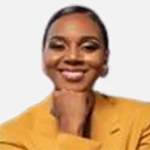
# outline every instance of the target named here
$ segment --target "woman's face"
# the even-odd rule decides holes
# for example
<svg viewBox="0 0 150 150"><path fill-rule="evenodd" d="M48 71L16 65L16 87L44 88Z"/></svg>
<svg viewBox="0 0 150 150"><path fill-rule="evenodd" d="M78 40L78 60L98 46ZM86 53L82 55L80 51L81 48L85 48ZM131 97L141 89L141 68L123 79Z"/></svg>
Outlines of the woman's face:
<svg viewBox="0 0 150 150"><path fill-rule="evenodd" d="M83 91L91 89L92 86L97 78L102 74L104 62L106 61L106 51L103 44L102 36L97 23L92 20L89 16L89 14L83 14L75 13L77 14L72 14L64 16L55 21L52 25L49 30L47 39L45 47L43 51L43 62L44 70L47 75L53 82L55 86L55 89L66 89L76 91Z"/></svg>

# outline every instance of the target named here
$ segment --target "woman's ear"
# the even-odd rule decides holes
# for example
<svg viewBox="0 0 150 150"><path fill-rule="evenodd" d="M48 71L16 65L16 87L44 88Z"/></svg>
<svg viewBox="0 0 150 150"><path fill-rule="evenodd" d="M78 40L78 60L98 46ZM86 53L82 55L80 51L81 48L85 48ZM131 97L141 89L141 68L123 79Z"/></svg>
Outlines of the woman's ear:
<svg viewBox="0 0 150 150"><path fill-rule="evenodd" d="M109 49L106 49L105 52L104 60L103 64L102 69L101 77L106 77L107 73L108 75L109 69L108 65L109 55Z"/></svg>
<svg viewBox="0 0 150 150"><path fill-rule="evenodd" d="M45 65L44 56L45 49L46 48L42 47L42 55L41 53L42 59L41 57L42 61L41 67L42 65L42 70L46 76L47 74L47 70Z"/></svg>
<svg viewBox="0 0 150 150"><path fill-rule="evenodd" d="M102 70L101 77L106 77L107 73L108 75L109 69L108 65L103 65Z"/></svg>
<svg viewBox="0 0 150 150"><path fill-rule="evenodd" d="M106 49L105 52L104 61L104 65L107 65L108 63L110 53L109 49Z"/></svg>
<svg viewBox="0 0 150 150"><path fill-rule="evenodd" d="M44 59L44 50L42 48L42 62L41 67L42 65L42 71L43 71L45 75L47 75L47 71Z"/></svg>
<svg viewBox="0 0 150 150"><path fill-rule="evenodd" d="M42 59L42 71L45 72L43 73L47 75L47 73L45 65Z"/></svg>

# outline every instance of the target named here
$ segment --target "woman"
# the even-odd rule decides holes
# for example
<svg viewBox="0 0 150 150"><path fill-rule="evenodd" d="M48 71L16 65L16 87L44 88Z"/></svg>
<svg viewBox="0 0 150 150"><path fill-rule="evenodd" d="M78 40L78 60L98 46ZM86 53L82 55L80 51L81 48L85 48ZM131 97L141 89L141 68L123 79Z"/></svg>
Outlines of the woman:
<svg viewBox="0 0 150 150"><path fill-rule="evenodd" d="M45 31L43 42L43 69L45 73L54 83L54 90L52 94L46 98L46 100L28 110L16 118L2 125L0 135L0 146L1 150L34 150L32 149L43 150L57 149L62 150L79 150L81 149L88 150L150 150L150 105L146 103L140 102L133 100L129 100L122 98L109 96L93 91L93 86L96 80L100 77L104 77L108 72L108 62L109 50L107 32L103 23L95 12L87 8L79 6L70 6L58 11L50 20Z"/></svg>

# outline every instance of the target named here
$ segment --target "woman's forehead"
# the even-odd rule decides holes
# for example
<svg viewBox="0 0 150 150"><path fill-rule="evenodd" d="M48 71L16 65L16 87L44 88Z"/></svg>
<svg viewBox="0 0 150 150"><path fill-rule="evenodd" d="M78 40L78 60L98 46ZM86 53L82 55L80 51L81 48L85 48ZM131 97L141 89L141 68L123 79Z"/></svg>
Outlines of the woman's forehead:
<svg viewBox="0 0 150 150"><path fill-rule="evenodd" d="M90 18L89 14L84 14L74 13L76 14L72 14L64 16L55 21L51 26L48 33L48 37L56 36L60 36L69 37L77 38L85 36L94 36L98 38L99 38L100 33L98 24Z"/></svg>

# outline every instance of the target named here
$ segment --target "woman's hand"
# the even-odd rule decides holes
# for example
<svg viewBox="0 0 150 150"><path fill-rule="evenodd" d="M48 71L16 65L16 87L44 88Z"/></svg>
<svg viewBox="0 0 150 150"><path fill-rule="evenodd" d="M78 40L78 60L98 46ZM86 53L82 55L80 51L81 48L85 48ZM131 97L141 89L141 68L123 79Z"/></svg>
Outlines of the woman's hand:
<svg viewBox="0 0 150 150"><path fill-rule="evenodd" d="M53 95L54 101L54 114L58 117L59 121L59 126L61 131L64 132L71 133L73 134L82 136L83 128L87 116L90 110L93 103L91 92L89 95L89 92L77 92L63 89L59 91L54 91Z"/></svg>

